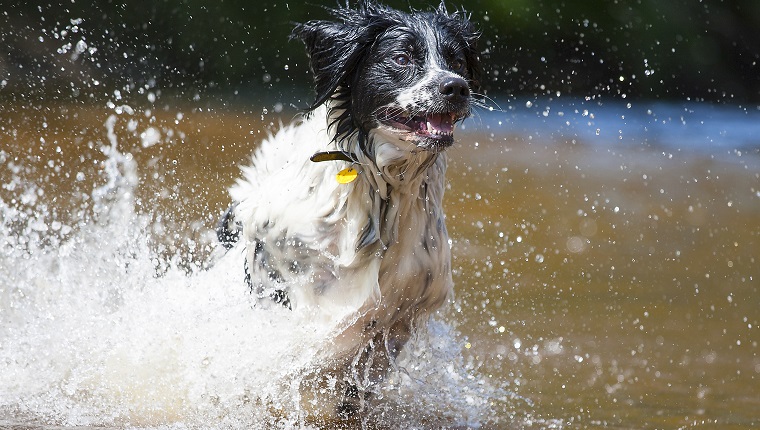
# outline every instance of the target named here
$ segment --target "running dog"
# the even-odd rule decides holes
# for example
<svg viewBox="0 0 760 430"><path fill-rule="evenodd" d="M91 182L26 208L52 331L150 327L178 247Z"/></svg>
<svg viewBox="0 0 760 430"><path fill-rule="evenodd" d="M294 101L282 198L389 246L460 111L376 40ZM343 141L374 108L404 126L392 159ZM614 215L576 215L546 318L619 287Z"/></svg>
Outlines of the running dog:
<svg viewBox="0 0 760 430"><path fill-rule="evenodd" d="M305 311L341 320L340 333L329 347L341 384L342 400L336 404L336 414L347 415L361 408L373 385L383 378L416 327L422 326L447 299L452 290L450 245L442 206L447 162L446 149L453 145L456 126L469 116L478 99L480 68L477 41L479 35L464 11L449 12L443 3L436 9L406 13L366 0L355 8L345 7L330 10L335 21L314 20L296 26L291 37L305 42L316 87L316 99L302 119L264 140L230 193L235 203L223 216L216 232L224 247L245 253L244 277L261 306L285 306L294 312Z"/></svg>

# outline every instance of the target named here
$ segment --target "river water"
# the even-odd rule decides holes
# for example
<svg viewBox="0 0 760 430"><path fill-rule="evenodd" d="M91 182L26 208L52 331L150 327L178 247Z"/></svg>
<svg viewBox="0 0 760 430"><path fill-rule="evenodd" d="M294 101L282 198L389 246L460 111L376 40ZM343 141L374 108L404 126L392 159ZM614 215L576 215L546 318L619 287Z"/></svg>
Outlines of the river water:
<svg viewBox="0 0 760 430"><path fill-rule="evenodd" d="M446 208L454 258L456 297L411 344L363 424L370 428L683 428L748 429L760 427L760 263L760 111L754 107L548 99L511 101L500 111L480 111L467 122L451 152ZM292 113L152 100L136 105L95 104L3 105L0 116L0 428L114 427L165 428L336 428L299 410L298 383L312 366L325 328L295 320L282 311L253 310L236 263L220 259L211 228L228 203L226 191L260 138L294 117Z"/></svg>

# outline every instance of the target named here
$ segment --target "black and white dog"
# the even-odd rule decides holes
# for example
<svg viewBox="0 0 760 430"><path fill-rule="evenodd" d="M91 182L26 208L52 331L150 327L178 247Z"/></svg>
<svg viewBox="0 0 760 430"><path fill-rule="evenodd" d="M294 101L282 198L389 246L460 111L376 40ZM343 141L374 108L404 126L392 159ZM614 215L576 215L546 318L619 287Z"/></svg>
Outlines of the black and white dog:
<svg viewBox="0 0 760 430"><path fill-rule="evenodd" d="M305 311L317 318L329 318L339 322L340 332L328 348L344 385L342 411L346 413L363 401L371 384L381 379L415 329L446 301L452 289L450 246L442 207L447 161L445 150L453 144L456 125L470 115L479 86L478 34L463 11L449 13L442 3L436 10L405 13L365 0L354 9L348 7L331 10L337 21L310 21L296 26L291 36L305 42L316 86L316 100L303 120L281 130L261 143L243 177L229 190L236 204L223 216L217 234L225 246L245 253L245 278L261 304L280 303L296 312Z"/></svg>

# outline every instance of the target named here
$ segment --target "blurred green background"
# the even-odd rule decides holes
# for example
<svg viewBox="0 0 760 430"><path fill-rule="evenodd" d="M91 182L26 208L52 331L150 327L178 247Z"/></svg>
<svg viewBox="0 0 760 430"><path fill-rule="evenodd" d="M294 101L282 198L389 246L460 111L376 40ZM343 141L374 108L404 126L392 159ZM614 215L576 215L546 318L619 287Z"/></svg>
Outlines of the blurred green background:
<svg viewBox="0 0 760 430"><path fill-rule="evenodd" d="M296 104L306 102L289 96L306 93L308 86L306 57L300 42L287 40L293 22L328 18L325 6L337 6L337 1L311 2L231 0L223 1L183 0L118 1L108 0L54 0L47 2L3 2L0 6L0 99L57 98L113 98L115 89L124 95L140 88L157 88L197 97L199 92L235 96L245 100L283 98ZM596 96L655 99L702 100L739 103L760 101L758 66L760 55L760 0L478 0L446 2L450 8L465 7L483 32L481 48L489 71L484 83L488 95L530 97L549 95ZM426 8L437 2L389 1L385 3L401 9Z"/></svg>

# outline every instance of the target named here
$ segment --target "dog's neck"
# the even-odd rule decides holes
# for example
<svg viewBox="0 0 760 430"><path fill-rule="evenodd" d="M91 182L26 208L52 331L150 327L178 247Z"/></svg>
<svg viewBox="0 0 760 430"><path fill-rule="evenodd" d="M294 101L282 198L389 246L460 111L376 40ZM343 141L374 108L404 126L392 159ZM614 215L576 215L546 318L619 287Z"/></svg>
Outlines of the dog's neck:
<svg viewBox="0 0 760 430"><path fill-rule="evenodd" d="M349 136L341 136L334 142L337 149L343 152L350 158L356 161L364 171L365 176L380 193L383 199L387 199L391 190L406 194L417 194L421 186L432 179L428 171L431 166L439 164L445 167L445 153L435 153L419 148L412 143L400 140L395 136L378 128L366 132L359 129L354 130ZM336 132L337 119L343 116L345 110L333 107L328 104L327 111L328 127L332 129L331 134ZM437 169L439 174L434 175L436 180L444 181L441 169Z"/></svg>
<svg viewBox="0 0 760 430"><path fill-rule="evenodd" d="M385 135L382 131L371 131L368 137L369 145L375 152L368 157L375 170L374 175L378 180L386 183L388 188L395 190L403 194L416 194L419 190L423 183L427 183L433 180L443 180L443 175L431 175L431 167L442 162L445 166L445 153L434 153L420 149L413 145Z"/></svg>

